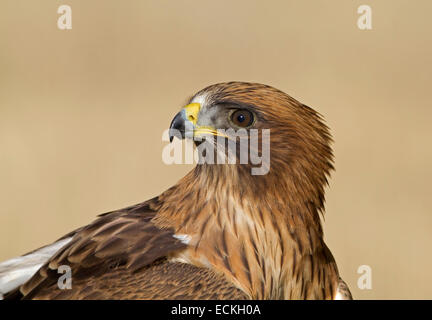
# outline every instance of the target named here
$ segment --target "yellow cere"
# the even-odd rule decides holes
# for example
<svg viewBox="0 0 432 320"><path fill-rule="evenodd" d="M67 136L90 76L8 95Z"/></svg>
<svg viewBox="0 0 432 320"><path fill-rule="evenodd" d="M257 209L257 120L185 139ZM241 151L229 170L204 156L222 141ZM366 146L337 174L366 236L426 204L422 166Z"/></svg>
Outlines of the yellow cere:
<svg viewBox="0 0 432 320"><path fill-rule="evenodd" d="M193 123L195 125L196 125L198 118L198 114L200 110L201 106L199 103L192 103L188 105L184 107L184 108L186 115L186 119Z"/></svg>

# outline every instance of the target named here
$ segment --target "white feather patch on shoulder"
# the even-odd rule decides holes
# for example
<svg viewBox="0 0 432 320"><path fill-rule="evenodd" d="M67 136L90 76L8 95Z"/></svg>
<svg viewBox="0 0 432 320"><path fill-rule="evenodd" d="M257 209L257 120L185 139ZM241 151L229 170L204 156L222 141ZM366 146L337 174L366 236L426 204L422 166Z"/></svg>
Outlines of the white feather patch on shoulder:
<svg viewBox="0 0 432 320"><path fill-rule="evenodd" d="M174 234L173 237L179 240L183 243L185 244L189 244L191 239L191 236L186 234Z"/></svg>
<svg viewBox="0 0 432 320"><path fill-rule="evenodd" d="M3 295L15 289L26 282L28 280L35 274L40 267L60 249L69 242L73 238L67 238L41 248L40 249L23 256L17 257L0 263L0 299L2 299Z"/></svg>

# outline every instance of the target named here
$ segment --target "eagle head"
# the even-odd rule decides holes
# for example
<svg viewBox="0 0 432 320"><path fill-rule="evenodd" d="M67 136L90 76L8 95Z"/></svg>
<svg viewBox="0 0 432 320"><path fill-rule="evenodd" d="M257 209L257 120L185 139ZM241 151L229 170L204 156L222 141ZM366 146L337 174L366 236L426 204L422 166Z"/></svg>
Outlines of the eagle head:
<svg viewBox="0 0 432 320"><path fill-rule="evenodd" d="M330 172L333 168L332 162L331 135L320 114L281 91L270 86L256 83L236 82L228 82L208 86L191 97L187 105L173 118L170 127L170 142L174 137L194 139L196 145L205 151L198 153L200 160L196 170L223 171L239 178L238 183L261 189L255 192L260 194L276 190L292 194L297 193L293 198L313 204L314 208L323 210L324 190ZM222 144L222 150L228 160L223 163L207 161L209 154L207 145L200 145L204 140L218 147L210 159L215 159ZM243 138L251 140L243 153L240 144ZM236 141L232 146L235 151L230 153L230 144L225 141ZM253 133L257 133L255 144L251 139ZM229 155L236 158L230 161Z"/></svg>

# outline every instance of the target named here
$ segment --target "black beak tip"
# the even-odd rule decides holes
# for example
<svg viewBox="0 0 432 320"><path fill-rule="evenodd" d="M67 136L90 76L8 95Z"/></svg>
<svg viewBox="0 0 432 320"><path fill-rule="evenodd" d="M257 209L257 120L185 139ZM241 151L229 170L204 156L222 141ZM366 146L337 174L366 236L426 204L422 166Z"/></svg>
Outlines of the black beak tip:
<svg viewBox="0 0 432 320"><path fill-rule="evenodd" d="M173 140L175 136L176 137L182 140L185 136L185 121L181 111L174 118L171 123L170 126L169 132L169 136L170 144Z"/></svg>

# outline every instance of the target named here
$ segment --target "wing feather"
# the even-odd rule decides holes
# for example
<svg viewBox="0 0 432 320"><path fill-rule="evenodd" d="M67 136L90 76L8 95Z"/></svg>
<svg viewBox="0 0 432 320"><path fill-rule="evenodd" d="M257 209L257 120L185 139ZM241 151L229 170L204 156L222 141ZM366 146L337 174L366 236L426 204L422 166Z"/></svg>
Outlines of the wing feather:
<svg viewBox="0 0 432 320"><path fill-rule="evenodd" d="M142 204L135 206L101 215L97 220L85 227L75 234L70 242L54 254L38 271L35 275L19 289L24 298L37 298L40 292L43 292L45 288L50 288L52 295L47 295L46 298L68 296L72 293L58 293L57 281L61 275L57 271L60 266L65 265L70 267L72 272L72 283L78 283L96 279L121 269L125 275L130 275L160 259L164 259L173 251L184 249L186 245L174 237L174 233L172 229L158 227L152 221L157 212L151 208L156 200L152 199ZM88 287L86 292L92 292Z"/></svg>

